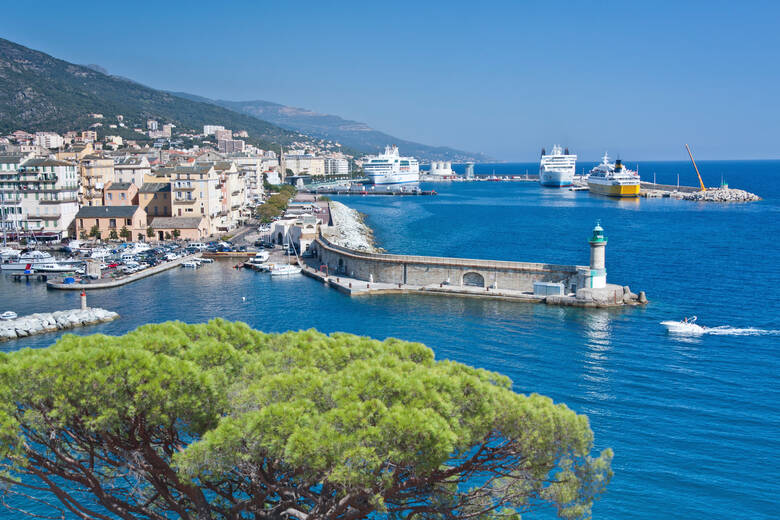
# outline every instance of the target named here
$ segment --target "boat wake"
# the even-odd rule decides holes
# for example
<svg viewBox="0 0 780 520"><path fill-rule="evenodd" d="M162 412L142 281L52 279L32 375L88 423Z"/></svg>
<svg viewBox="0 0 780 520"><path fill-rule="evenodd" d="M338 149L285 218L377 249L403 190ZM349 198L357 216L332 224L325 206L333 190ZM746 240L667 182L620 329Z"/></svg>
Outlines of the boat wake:
<svg viewBox="0 0 780 520"><path fill-rule="evenodd" d="M750 327L746 328L739 328L728 326L707 327L698 325L694 323L688 323L677 321L664 321L660 324L666 327L669 333L680 335L685 335L698 336L706 334L711 335L738 336L757 336L780 335L780 330L770 330Z"/></svg>

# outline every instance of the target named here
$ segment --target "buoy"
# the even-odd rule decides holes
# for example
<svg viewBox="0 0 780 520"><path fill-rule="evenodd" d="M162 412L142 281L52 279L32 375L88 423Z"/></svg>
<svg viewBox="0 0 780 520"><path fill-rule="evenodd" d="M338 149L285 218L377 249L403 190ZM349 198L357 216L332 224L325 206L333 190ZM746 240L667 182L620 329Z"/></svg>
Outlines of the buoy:
<svg viewBox="0 0 780 520"><path fill-rule="evenodd" d="M244 296L242 296L242 301L246 301L246 297Z"/></svg>

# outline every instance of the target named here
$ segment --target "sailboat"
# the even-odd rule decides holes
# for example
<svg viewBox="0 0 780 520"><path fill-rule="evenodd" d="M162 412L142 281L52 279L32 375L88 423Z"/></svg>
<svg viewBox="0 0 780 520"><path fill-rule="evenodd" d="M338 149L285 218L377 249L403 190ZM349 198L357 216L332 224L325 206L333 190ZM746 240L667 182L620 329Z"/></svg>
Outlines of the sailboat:
<svg viewBox="0 0 780 520"><path fill-rule="evenodd" d="M302 268L298 265L290 264L290 249L292 249L295 254L297 264L300 264L300 260L294 247L287 246L287 264L283 265L275 264L270 270L271 276L287 276L300 274L302 272ZM290 238L288 230L286 237L289 243Z"/></svg>

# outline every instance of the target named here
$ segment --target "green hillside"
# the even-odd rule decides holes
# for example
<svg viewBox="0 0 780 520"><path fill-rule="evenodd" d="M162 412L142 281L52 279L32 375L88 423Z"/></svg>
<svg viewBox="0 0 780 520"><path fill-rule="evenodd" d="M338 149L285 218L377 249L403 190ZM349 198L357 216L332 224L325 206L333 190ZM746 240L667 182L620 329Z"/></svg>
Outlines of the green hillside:
<svg viewBox="0 0 780 520"><path fill-rule="evenodd" d="M278 143L284 145L297 141L313 141L294 131L287 130L251 116L239 113L211 104L189 100L124 79L108 75L88 67L69 63L0 38L0 133L7 133L15 130L64 132L70 130L84 130L97 121L87 115L98 112L104 115L104 130L108 133L118 133L143 137L139 134L108 130L108 124L116 123L115 115L122 114L127 128L144 127L147 118L157 119L162 123L173 123L179 132L190 130L201 132L204 124L219 124L234 130L246 130L250 136L249 141L267 149Z"/></svg>

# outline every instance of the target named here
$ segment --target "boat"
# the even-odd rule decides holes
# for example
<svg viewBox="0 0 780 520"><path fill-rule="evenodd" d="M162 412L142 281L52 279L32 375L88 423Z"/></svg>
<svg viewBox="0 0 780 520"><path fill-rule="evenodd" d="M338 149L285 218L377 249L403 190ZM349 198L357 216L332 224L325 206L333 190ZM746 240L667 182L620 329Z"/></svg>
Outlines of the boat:
<svg viewBox="0 0 780 520"><path fill-rule="evenodd" d="M195 261L191 260L182 263L181 266L185 268L196 268L200 267L200 264Z"/></svg>
<svg viewBox="0 0 780 520"><path fill-rule="evenodd" d="M292 265L276 265L270 269L271 276L286 276L299 274L302 272L302 268L298 266Z"/></svg>
<svg viewBox="0 0 780 520"><path fill-rule="evenodd" d="M35 269L37 266L49 263L53 263L56 259L49 253L44 251L34 250L31 250L20 253L18 257L12 260L9 260L0 265L0 269L5 270L22 270Z"/></svg>
<svg viewBox="0 0 780 520"><path fill-rule="evenodd" d="M256 254L251 260L255 261L258 260L262 262L266 262L269 259L270 255L267 251L261 251L257 253Z"/></svg>
<svg viewBox="0 0 780 520"><path fill-rule="evenodd" d="M687 317L679 321L664 321L660 323L666 327L668 332L676 334L697 335L705 334L705 328L697 324L696 325L697 317L693 316L689 318Z"/></svg>
<svg viewBox="0 0 780 520"><path fill-rule="evenodd" d="M640 178L637 172L626 168L618 158L614 163L610 163L606 152L602 159L602 163L593 168L588 175L587 181L590 192L602 195L625 198L632 197L638 197L640 189Z"/></svg>
<svg viewBox="0 0 780 520"><path fill-rule="evenodd" d="M0 315L0 320L2 320L6 321L15 319L18 317L16 313L12 311L6 311L1 314Z"/></svg>
<svg viewBox="0 0 780 520"><path fill-rule="evenodd" d="M51 273L72 272L77 268L73 265L62 264L55 262L50 263L38 264L34 267L35 272L44 273Z"/></svg>
<svg viewBox="0 0 780 520"><path fill-rule="evenodd" d="M0 257L3 261L19 257L22 251L12 248L8 247L4 247L0 249Z"/></svg>
<svg viewBox="0 0 780 520"><path fill-rule="evenodd" d="M197 260L201 263L208 263L206 264L214 263L214 260L210 258L199 257Z"/></svg>
<svg viewBox="0 0 780 520"><path fill-rule="evenodd" d="M96 248L91 250L90 254L90 258L99 258L101 259L109 257L112 254L110 250L106 248Z"/></svg>
<svg viewBox="0 0 780 520"><path fill-rule="evenodd" d="M558 145L554 145L551 154L546 154L543 148L540 163L539 175L540 185L548 187L567 187L572 185L575 172L577 155L569 153L568 148L564 150Z"/></svg>
<svg viewBox="0 0 780 520"><path fill-rule="evenodd" d="M379 185L417 183L420 177L418 160L413 157L404 157L400 156L397 146L386 146L384 153L372 156L366 156L363 160L363 170L370 184Z"/></svg>

